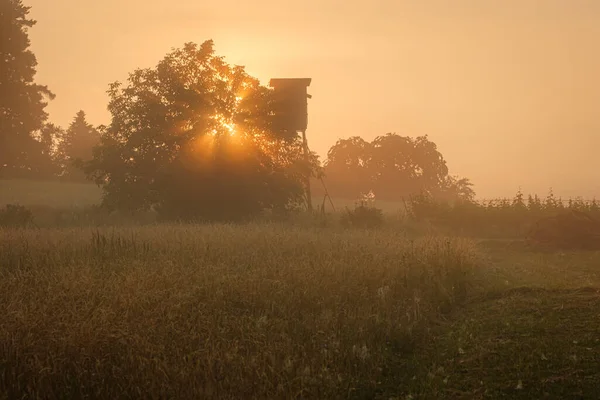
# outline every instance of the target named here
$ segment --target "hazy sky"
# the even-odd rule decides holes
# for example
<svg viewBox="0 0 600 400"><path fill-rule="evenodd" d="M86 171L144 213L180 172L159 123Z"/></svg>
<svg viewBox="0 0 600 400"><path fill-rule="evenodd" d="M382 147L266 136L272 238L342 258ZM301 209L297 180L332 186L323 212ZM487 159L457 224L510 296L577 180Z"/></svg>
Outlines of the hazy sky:
<svg viewBox="0 0 600 400"><path fill-rule="evenodd" d="M600 43L600 0L405 0L221 0L212 2L200 0L25 0L38 23L31 31L32 47L39 60L37 82L47 84L58 95L48 108L53 122L66 126L79 109L85 110L92 124L109 123L106 90L110 82L126 79L128 73L139 67L152 67L172 48L188 43L214 39L217 52L230 63L243 65L266 85L271 77L313 77L309 107L309 145L323 157L337 139L357 135L369 140L388 131L410 136L429 135L447 159L451 172L471 178L480 198L514 194L520 185L524 191L545 194L551 185L557 194L600 198Z"/></svg>

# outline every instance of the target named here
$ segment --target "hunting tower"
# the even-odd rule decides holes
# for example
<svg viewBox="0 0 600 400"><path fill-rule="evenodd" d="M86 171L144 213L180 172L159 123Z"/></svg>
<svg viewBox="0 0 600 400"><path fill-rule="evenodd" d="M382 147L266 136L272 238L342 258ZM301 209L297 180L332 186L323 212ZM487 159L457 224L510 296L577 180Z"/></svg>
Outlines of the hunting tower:
<svg viewBox="0 0 600 400"><path fill-rule="evenodd" d="M274 130L288 137L295 137L300 131L302 135L305 160L308 165L309 159L309 151L306 136L306 131L308 123L308 119L307 100L312 97L306 92L311 83L311 78L286 78L284 79L270 79L270 86L274 88L273 121L273 126ZM310 212L312 209L312 203L310 185L310 174L305 180L307 208Z"/></svg>

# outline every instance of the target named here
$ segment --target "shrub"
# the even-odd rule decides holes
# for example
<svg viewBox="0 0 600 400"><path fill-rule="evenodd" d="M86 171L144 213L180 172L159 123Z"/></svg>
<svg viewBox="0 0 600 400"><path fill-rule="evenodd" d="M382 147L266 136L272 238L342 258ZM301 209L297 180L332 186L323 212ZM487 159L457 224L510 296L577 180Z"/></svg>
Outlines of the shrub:
<svg viewBox="0 0 600 400"><path fill-rule="evenodd" d="M353 210L346 209L346 210L341 219L342 225L360 228L375 228L381 226L384 220L383 215L383 211L371 205L365 199L358 202Z"/></svg>
<svg viewBox="0 0 600 400"><path fill-rule="evenodd" d="M570 199L566 201L555 197L551 190L545 199L541 199L537 196L525 195L520 191L511 199L498 199L486 201L462 201L451 203L440 201L425 195L413 197L410 202L411 217L417 221L427 221L437 227L446 229L455 234L465 234L470 236L485 237L523 238L528 236L532 228L540 221L546 218L550 218L567 211L580 211L596 218L600 218L600 208L595 200L591 201L585 201L581 199Z"/></svg>

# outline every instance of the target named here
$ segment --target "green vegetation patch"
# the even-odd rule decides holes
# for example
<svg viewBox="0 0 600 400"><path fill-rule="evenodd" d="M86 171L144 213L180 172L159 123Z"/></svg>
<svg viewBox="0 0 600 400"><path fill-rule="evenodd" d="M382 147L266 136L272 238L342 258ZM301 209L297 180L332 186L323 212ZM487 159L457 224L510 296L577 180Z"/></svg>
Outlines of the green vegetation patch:
<svg viewBox="0 0 600 400"><path fill-rule="evenodd" d="M412 369L405 372L409 386L404 390L416 398L433 398L456 399L460 398L561 399L586 399L596 398L600 384L600 372L598 368L600 361L600 292L594 288L559 290L548 290L523 288L509 291L499 298L472 305L454 316L452 323L434 336L415 358L411 364ZM416 377L410 380L409 375Z"/></svg>

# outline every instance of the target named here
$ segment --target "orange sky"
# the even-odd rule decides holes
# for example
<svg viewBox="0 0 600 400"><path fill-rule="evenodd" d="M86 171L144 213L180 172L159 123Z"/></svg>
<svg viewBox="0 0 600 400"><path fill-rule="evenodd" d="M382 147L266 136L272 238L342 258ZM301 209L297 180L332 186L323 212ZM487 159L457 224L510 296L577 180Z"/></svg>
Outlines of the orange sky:
<svg viewBox="0 0 600 400"><path fill-rule="evenodd" d="M600 162L597 154L600 147L600 0L319 0L295 1L277 0L221 0L213 2L193 0L25 0L38 24L31 31L32 48L39 60L37 82L46 84L58 95L48 108L53 122L66 126L79 109L86 111L92 124L109 123L106 90L110 82L123 79L137 67L153 67L170 49L187 43L214 39L217 53L231 63L245 65L250 73L266 84L271 77L313 77L309 107L309 145L323 157L337 139L355 135L370 139L390 131L411 136L428 134L447 159L451 172L473 179L479 197L511 196L521 185L524 191L545 194L551 185L560 196L600 196Z"/></svg>

